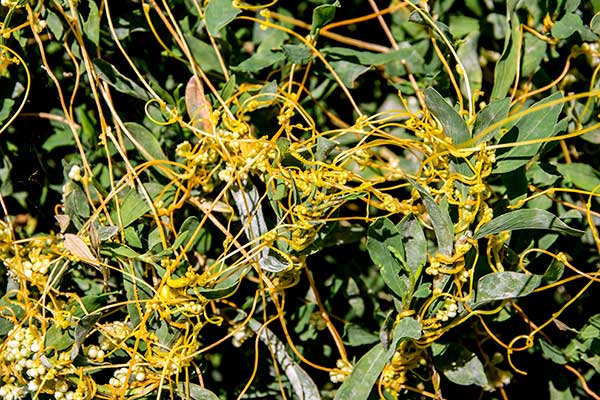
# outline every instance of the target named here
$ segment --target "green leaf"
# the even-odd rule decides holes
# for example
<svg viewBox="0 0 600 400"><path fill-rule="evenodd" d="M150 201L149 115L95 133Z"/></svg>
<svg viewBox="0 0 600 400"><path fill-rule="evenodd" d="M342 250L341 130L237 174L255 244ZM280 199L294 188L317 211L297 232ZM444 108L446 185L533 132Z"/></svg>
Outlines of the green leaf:
<svg viewBox="0 0 600 400"><path fill-rule="evenodd" d="M74 340L72 336L73 331L68 329L63 330L58 325L52 325L47 329L46 334L44 340L44 348L46 349L53 348L60 352L65 350L74 344Z"/></svg>
<svg viewBox="0 0 600 400"><path fill-rule="evenodd" d="M599 12L595 14L591 20L590 24L590 28L594 33L599 34L600 34L600 12Z"/></svg>
<svg viewBox="0 0 600 400"><path fill-rule="evenodd" d="M206 299L211 300L219 299L224 298L236 291L240 283L241 277L245 275L249 268L239 268L239 270L231 276L219 282L212 287L206 288L194 288L192 291L190 288L190 294L199 293L203 295Z"/></svg>
<svg viewBox="0 0 600 400"><path fill-rule="evenodd" d="M167 160L167 157L164 153L156 137L145 126L132 122L125 122L125 126L131 135L132 139L136 142L133 143L146 160L152 161L153 160Z"/></svg>
<svg viewBox="0 0 600 400"><path fill-rule="evenodd" d="M52 34L56 39L61 40L64 32L64 27L61 19L51 10L47 9L48 13L45 20L49 29Z"/></svg>
<svg viewBox="0 0 600 400"><path fill-rule="evenodd" d="M510 98L504 98L502 99L495 100L490 103L477 114L473 129L475 144L477 144L488 141L497 136L500 132L500 125L490 130L489 127L505 119L508 115L510 107Z"/></svg>
<svg viewBox="0 0 600 400"><path fill-rule="evenodd" d="M120 73L113 65L101 59L96 59L92 62L99 77L106 82L116 90L120 92L137 98L145 101L149 99L148 93L140 86L129 78Z"/></svg>
<svg viewBox="0 0 600 400"><path fill-rule="evenodd" d="M427 242L421 225L417 219L413 217L410 217L399 224L398 229L402 233L405 252L405 257L404 257L406 264L412 272L413 275L411 279L414 281L418 278L417 273L427 260Z"/></svg>
<svg viewBox="0 0 600 400"><path fill-rule="evenodd" d="M181 398L184 398L194 400L220 400L218 396L211 391L197 384L191 383L180 383L178 387L178 391Z"/></svg>
<svg viewBox="0 0 600 400"><path fill-rule="evenodd" d="M75 146L75 141L73 137L73 133L69 130L65 129L55 129L53 134L47 138L42 147L45 151L50 152L56 148L61 147L71 146ZM0 122L1 120L1 114L0 116Z"/></svg>
<svg viewBox="0 0 600 400"><path fill-rule="evenodd" d="M390 360L396 350L399 342L403 339L407 338L416 340L421 338L422 334L422 328L420 323L415 319L411 317L404 317L398 322L394 328L392 336L392 342L388 350L387 349L386 359Z"/></svg>
<svg viewBox="0 0 600 400"><path fill-rule="evenodd" d="M107 293L91 294L81 297L81 302L85 308L83 310L79 302L75 302L75 308L73 312L73 315L78 318L81 318L85 316L94 312L106 304L108 300L119 292L111 292Z"/></svg>
<svg viewBox="0 0 600 400"><path fill-rule="evenodd" d="M330 64L338 75L342 81L344 85L348 88L354 88L356 79L358 79L358 77L371 69L370 67L357 64L343 60L338 61L334 61L330 62Z"/></svg>
<svg viewBox="0 0 600 400"><path fill-rule="evenodd" d="M452 256L454 241L454 227L447 209L440 207L426 189L424 188L411 178L406 178L417 190L431 219L436 236L438 247L438 251L442 254L448 256Z"/></svg>
<svg viewBox="0 0 600 400"><path fill-rule="evenodd" d="M231 22L235 19L235 17L241 13L240 9L235 7L232 0L210 0L205 11L205 23L208 31L213 37L220 38L221 36L220 31Z"/></svg>
<svg viewBox="0 0 600 400"><path fill-rule="evenodd" d="M73 360L76 358L79 353L79 350L88 334L92 331L97 321L101 318L102 314L100 313L95 313L84 316L80 319L77 324L75 328L74 339L73 347L70 354L70 359Z"/></svg>
<svg viewBox="0 0 600 400"><path fill-rule="evenodd" d="M128 302L127 305L127 311L134 327L137 327L141 321L141 317L144 313L146 308L146 301L152 298L154 294L154 290L143 278L144 275L143 268L139 262L131 261L127 262L120 262L123 269L122 280Z"/></svg>
<svg viewBox="0 0 600 400"><path fill-rule="evenodd" d="M556 21L552 27L551 32L553 36L559 39L565 39L567 38L576 32L579 32L583 30L583 21L579 15L571 13L567 13L569 14L564 15L560 20Z"/></svg>
<svg viewBox="0 0 600 400"><path fill-rule="evenodd" d="M440 123L445 135L451 138L453 144L457 145L470 139L469 131L465 121L452 106L446 102L442 96L433 88L427 88L424 92L425 100L427 107Z"/></svg>
<svg viewBox="0 0 600 400"><path fill-rule="evenodd" d="M557 347L551 344L542 338L540 338L539 341L542 352L543 357L554 362L555 363L561 365L567 364L569 360L567 358L565 354Z"/></svg>
<svg viewBox="0 0 600 400"><path fill-rule="evenodd" d="M11 110L15 103L15 101L11 99L6 98L1 100L0 101L0 124L5 120L11 115Z"/></svg>
<svg viewBox="0 0 600 400"><path fill-rule="evenodd" d="M510 9L508 11L507 21L510 25L511 29L510 34L505 36L505 40L504 49L501 57L497 63L494 73L494 84L491 95L491 100L504 98L513 84L519 64L518 56L519 52L520 32L520 23L516 12Z"/></svg>
<svg viewBox="0 0 600 400"><path fill-rule="evenodd" d="M188 33L184 33L184 37L189 47L194 59L198 64L202 71L207 72L211 71L218 72L222 72L218 57L213 46L199 39Z"/></svg>
<svg viewBox="0 0 600 400"><path fill-rule="evenodd" d="M600 185L600 180L598 172L593 167L588 164L580 163L571 163L567 164L559 164L556 166L558 171L565 179L569 183L581 189L591 192Z"/></svg>
<svg viewBox="0 0 600 400"><path fill-rule="evenodd" d="M402 267L398 258L389 249L395 249L400 255L400 259L404 259L404 249L402 239L402 234L398 231L396 226L387 218L382 218L372 223L368 230L367 237L368 235L367 248L370 256L374 263L380 268L380 272L386 285L401 299L405 296L408 290L408 280L405 276L401 277Z"/></svg>
<svg viewBox="0 0 600 400"><path fill-rule="evenodd" d="M232 70L237 71L248 73L255 73L260 71L266 68L271 67L285 60L285 56L282 52L264 51L260 51L262 52L257 52L236 66L231 67Z"/></svg>
<svg viewBox="0 0 600 400"><path fill-rule="evenodd" d="M90 215L90 209L87 197L84 192L76 182L68 181L65 186L64 194L65 198L65 214L69 216L70 219L77 229L81 229L84 223Z"/></svg>
<svg viewBox="0 0 600 400"><path fill-rule="evenodd" d="M553 214L547 211L539 209L521 209L508 212L497 217L481 227L474 235L474 239L478 239L506 231L533 229L537 229L554 231L572 235L577 235L584 232L570 227Z"/></svg>
<svg viewBox="0 0 600 400"><path fill-rule="evenodd" d="M474 18L462 15L450 15L449 22L449 30L453 37L457 38L461 38L470 34L475 33L479 34L480 28L480 23L479 19ZM459 57L462 60L463 59Z"/></svg>
<svg viewBox="0 0 600 400"><path fill-rule="evenodd" d="M120 257L126 259L136 259L140 257L140 254L135 251L128 246L124 244L113 242L105 243L102 247L101 253L104 254L115 257Z"/></svg>
<svg viewBox="0 0 600 400"><path fill-rule="evenodd" d="M97 46L99 45L100 31L100 20L99 13L97 5L94 1L88 1L87 3L90 9L87 20L83 24L83 31L85 35L93 44Z"/></svg>
<svg viewBox="0 0 600 400"><path fill-rule="evenodd" d="M318 6L313 10L312 19L311 29L310 33L313 37L317 38L320 29L332 21L335 17L336 9L340 7L340 2L337 0L332 4L325 4Z"/></svg>
<svg viewBox="0 0 600 400"><path fill-rule="evenodd" d="M202 254L205 254L210 249L211 241L211 237L210 232L203 227L200 227L200 222L196 216L189 216L182 224L178 232L179 238L183 237L183 238L178 245L174 244L173 249L181 245L181 249L187 248L187 251L193 251L197 246L200 243L202 251L198 251Z"/></svg>
<svg viewBox="0 0 600 400"><path fill-rule="evenodd" d="M461 86L461 90L464 96L469 96L473 93L478 92L481 88L483 75L481 66L480 64L478 48L480 33L477 29L469 33L457 49L457 54L464 68L465 73L460 75ZM467 93L466 90L465 79L469 80L471 93Z"/></svg>
<svg viewBox="0 0 600 400"><path fill-rule="evenodd" d="M122 225L123 229L136 221L151 210L150 206L148 204L143 196L138 193L135 189L130 189L124 198L120 209L120 213Z"/></svg>
<svg viewBox="0 0 600 400"><path fill-rule="evenodd" d="M509 132L504 136L510 138L516 133L516 143L527 141L548 138L553 136L561 130L561 124L557 124L558 118L562 110L564 104L559 101L563 98L561 93L558 92L532 105L529 110L536 110L526 114L518 120ZM543 143L533 143L525 145L517 145L511 148L507 151L496 156L497 162L493 171L495 173L504 173L512 171L528 163L538 152ZM548 106L548 104L555 101L558 103Z"/></svg>
<svg viewBox="0 0 600 400"><path fill-rule="evenodd" d="M372 344L379 341L379 337L376 335L368 331L359 325L349 323L344 326L345 335L348 339L347 340L347 344L351 346L360 346L368 344Z"/></svg>
<svg viewBox="0 0 600 400"><path fill-rule="evenodd" d="M377 380L387 361L383 345L380 343L376 345L363 356L354 367L352 373L344 382L337 391L334 400L359 399L366 399L368 398L373 386Z"/></svg>
<svg viewBox="0 0 600 400"><path fill-rule="evenodd" d="M434 355L434 360L437 368L452 382L461 385L476 385L482 387L487 386L488 382L483 365L476 355L458 343L453 343L445 345L441 345L436 343L432 348Z"/></svg>
<svg viewBox="0 0 600 400"><path fill-rule="evenodd" d="M298 45L284 44L282 47L283 52L290 63L297 64L307 64L312 57L312 52L310 48L303 44Z"/></svg>
<svg viewBox="0 0 600 400"><path fill-rule="evenodd" d="M504 272L491 273L480 278L477 285L476 299L473 306L474 308L491 301L510 299L527 296L541 284L542 280L542 276L538 275L528 274L511 271L502 271Z"/></svg>
<svg viewBox="0 0 600 400"><path fill-rule="evenodd" d="M547 43L532 34L528 32L524 32L523 49L523 55L521 73L523 77L529 77L540 68L542 61L546 55Z"/></svg>

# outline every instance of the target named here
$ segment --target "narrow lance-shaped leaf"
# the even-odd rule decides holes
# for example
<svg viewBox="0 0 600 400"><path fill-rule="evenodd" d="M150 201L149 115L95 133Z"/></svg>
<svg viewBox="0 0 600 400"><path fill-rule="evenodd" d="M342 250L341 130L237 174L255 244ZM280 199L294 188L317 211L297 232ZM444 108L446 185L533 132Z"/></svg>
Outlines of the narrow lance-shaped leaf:
<svg viewBox="0 0 600 400"><path fill-rule="evenodd" d="M516 121L509 132L514 132L516 133L516 145L505 152L497 155L497 162L493 172L496 173L504 173L512 171L528 163L538 152L542 145L542 142L526 144L519 144L523 142L548 138L553 136L563 128L562 124L557 124L558 119L563 107L562 94L557 92L534 104L530 108L531 111ZM511 136L508 132L507 137Z"/></svg>
<svg viewBox="0 0 600 400"><path fill-rule="evenodd" d="M510 34L506 34L505 41L504 50L501 57L496 66L494 73L494 84L491 96L492 100L500 99L505 97L512 85L515 78L517 69L519 65L518 59L519 49L520 23L517 15L512 8L507 3L507 24L511 27Z"/></svg>
<svg viewBox="0 0 600 400"><path fill-rule="evenodd" d="M445 256L451 256L452 254L454 242L453 238L454 234L454 228L447 209L441 208L435 201L428 191L411 178L407 177L407 179L417 190L423 200L424 205L431 219L435 231L438 244L438 251Z"/></svg>
<svg viewBox="0 0 600 400"><path fill-rule="evenodd" d="M408 291L408 281L405 276L400 276L402 268L399 261L405 258L402 236L395 225L388 218L383 218L374 222L368 229L368 235L367 248L373 262L380 268L380 272L385 283L401 300ZM398 258L390 250L393 249L398 253Z"/></svg>
<svg viewBox="0 0 600 400"><path fill-rule="evenodd" d="M336 393L334 400L359 399L367 399L372 389L387 361L383 345L379 343L366 353L358 362L355 366L350 377L349 375Z"/></svg>
<svg viewBox="0 0 600 400"><path fill-rule="evenodd" d="M145 101L149 99L148 93L140 86L132 80L119 72L112 64L100 59L95 59L93 62L95 69L99 77L110 85L119 92L124 93Z"/></svg>
<svg viewBox="0 0 600 400"><path fill-rule="evenodd" d="M167 158L162 149L158 140L149 129L142 125L132 122L126 122L124 125L131 136L132 142L145 159L150 161L155 160L166 160Z"/></svg>
<svg viewBox="0 0 600 400"><path fill-rule="evenodd" d="M503 271L501 272L493 273L486 275L479 279L477 286L476 297L472 307L475 308L491 301L510 299L527 296L540 285L543 276L539 275L528 274L511 271Z"/></svg>
<svg viewBox="0 0 600 400"><path fill-rule="evenodd" d="M495 128L489 129L489 127L505 119L508 115L510 107L510 98L504 98L502 99L493 101L477 114L473 130L474 133L473 140L477 144L487 141L497 136L500 131L500 126L495 126Z"/></svg>
<svg viewBox="0 0 600 400"><path fill-rule="evenodd" d="M444 131L445 135L452 139L453 144L457 145L470 139L469 131L465 121L455 109L447 103L445 99L433 88L427 88L424 92L426 105L431 112L439 121Z"/></svg>
<svg viewBox="0 0 600 400"><path fill-rule="evenodd" d="M474 235L474 240L505 231L532 229L537 229L554 231L574 235L582 234L583 232L569 226L553 214L547 211L539 209L523 209L513 211L500 215L481 227Z"/></svg>

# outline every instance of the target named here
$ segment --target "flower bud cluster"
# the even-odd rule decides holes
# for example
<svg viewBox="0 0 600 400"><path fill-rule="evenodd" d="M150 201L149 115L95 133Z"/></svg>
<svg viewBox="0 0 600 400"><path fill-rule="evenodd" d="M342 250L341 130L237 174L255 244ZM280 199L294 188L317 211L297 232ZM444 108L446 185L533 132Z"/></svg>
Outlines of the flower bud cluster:
<svg viewBox="0 0 600 400"><path fill-rule="evenodd" d="M134 365L131 369L131 373L129 368L126 367L117 369L109 380L109 384L116 388L124 387L127 383L128 376L130 382L143 382L146 378L147 374L147 370L144 366L138 365Z"/></svg>
<svg viewBox="0 0 600 400"><path fill-rule="evenodd" d="M336 383L340 383L344 381L346 377L352 373L353 366L347 362L339 358L336 363L337 369L332 371L329 373L331 382Z"/></svg>
<svg viewBox="0 0 600 400"><path fill-rule="evenodd" d="M455 300L447 297L444 301L444 305L436 313L436 318L437 320L445 322L457 316L458 306Z"/></svg>
<svg viewBox="0 0 600 400"><path fill-rule="evenodd" d="M125 323L121 321L115 321L108 324L104 324L100 330L102 334L99 339L99 349L105 352L109 351L115 348L116 344L127 338L131 332L131 328ZM98 357L99 353L96 353L97 358Z"/></svg>

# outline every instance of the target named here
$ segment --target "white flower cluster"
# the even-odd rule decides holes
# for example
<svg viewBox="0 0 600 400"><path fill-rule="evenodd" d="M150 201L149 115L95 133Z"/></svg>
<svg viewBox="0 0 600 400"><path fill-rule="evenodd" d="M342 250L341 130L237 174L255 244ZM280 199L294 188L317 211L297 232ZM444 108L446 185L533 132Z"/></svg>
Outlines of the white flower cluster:
<svg viewBox="0 0 600 400"><path fill-rule="evenodd" d="M340 383L345 380L347 376L351 374L353 369L352 365L348 363L341 359L337 359L336 366L338 369L329 372L331 382L336 383Z"/></svg>
<svg viewBox="0 0 600 400"><path fill-rule="evenodd" d="M445 322L457 316L458 307L455 300L447 298L445 299L443 307L437 311L436 315L436 319Z"/></svg>
<svg viewBox="0 0 600 400"><path fill-rule="evenodd" d="M6 347L2 353L2 356L6 362L15 364L15 370L19 372L23 371L27 365L27 361L36 353L40 351L42 343L41 339L35 330L29 327L22 327L16 326L8 333L8 339L5 344Z"/></svg>
<svg viewBox="0 0 600 400"><path fill-rule="evenodd" d="M29 243L26 249L27 253L16 255L13 257L8 257L3 260L11 276L23 278L36 284L42 285L46 283L47 278L51 265L51 263L55 256L51 254L45 254L41 253L52 244L52 239L44 240L39 239Z"/></svg>
<svg viewBox="0 0 600 400"><path fill-rule="evenodd" d="M115 371L109 381L109 384L117 388L124 386L127 382L128 375L132 381L143 382L146 378L146 368L142 366L138 365L134 365L131 370L131 374L128 367L120 368Z"/></svg>
<svg viewBox="0 0 600 400"><path fill-rule="evenodd" d="M11 383L8 383L0 387L0 397L5 400L14 400L23 398L24 394L23 388L22 388Z"/></svg>

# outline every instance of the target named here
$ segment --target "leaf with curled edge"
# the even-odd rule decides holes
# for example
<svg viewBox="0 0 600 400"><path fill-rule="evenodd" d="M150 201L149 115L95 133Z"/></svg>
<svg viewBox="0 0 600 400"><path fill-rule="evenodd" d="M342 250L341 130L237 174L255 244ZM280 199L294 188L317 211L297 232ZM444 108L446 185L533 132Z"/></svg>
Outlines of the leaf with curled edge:
<svg viewBox="0 0 600 400"><path fill-rule="evenodd" d="M192 76L187 83L185 91L185 101L188 114L191 119L191 125L199 129L210 131L212 130L211 113L210 103L207 101L202 84L197 76Z"/></svg>
<svg viewBox="0 0 600 400"><path fill-rule="evenodd" d="M67 250L73 255L77 257L82 261L92 265L100 265L98 260L91 251L85 242L77 235L68 233L64 235L64 245Z"/></svg>

